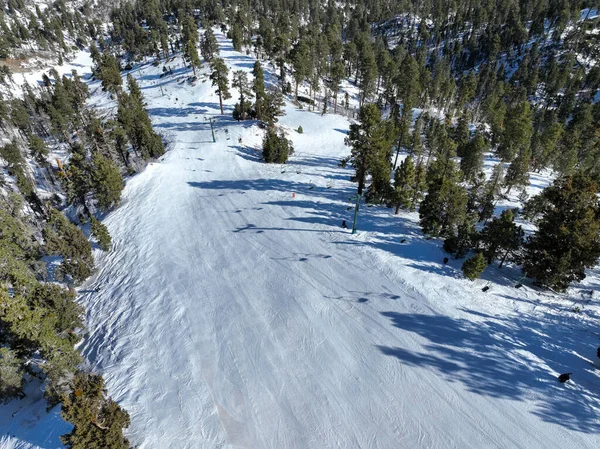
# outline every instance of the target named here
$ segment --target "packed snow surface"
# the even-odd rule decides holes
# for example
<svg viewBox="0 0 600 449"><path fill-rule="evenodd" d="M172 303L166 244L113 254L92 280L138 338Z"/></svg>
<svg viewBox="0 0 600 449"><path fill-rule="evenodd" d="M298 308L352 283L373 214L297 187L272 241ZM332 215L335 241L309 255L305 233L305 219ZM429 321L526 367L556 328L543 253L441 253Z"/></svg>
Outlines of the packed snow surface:
<svg viewBox="0 0 600 449"><path fill-rule="evenodd" d="M203 68L196 85L177 81L184 73L180 58L170 64L176 74L160 78L161 67L139 66L132 73L139 79L155 126L173 142L168 154L128 181L121 206L104 219L115 242L110 253L96 252L99 273L82 292L89 333L82 348L93 368L105 376L110 394L131 413L132 423L128 436L139 448L245 448L249 449L326 448L600 448L599 368L593 363L600 338L592 324L599 314L581 288L598 298L598 272L564 298L539 292L528 285L516 290L518 269L490 267L482 280L472 283L461 277L459 260L444 264L440 241L423 239L416 214L393 215L392 210L378 207L360 209L357 235L340 226L343 219L351 225L355 185L348 180L352 171L337 164L350 150L343 144L349 124L341 115L312 113L289 104L281 121L296 149L288 165L266 165L259 158L263 132L254 121L236 123L231 117L236 91L220 116L218 100ZM219 34L221 55L232 70L250 71L255 60L238 52ZM555 375L573 371L573 381L560 385ZM208 117L214 118L217 143L213 143ZM102 95L95 96L101 108L109 103Z"/></svg>

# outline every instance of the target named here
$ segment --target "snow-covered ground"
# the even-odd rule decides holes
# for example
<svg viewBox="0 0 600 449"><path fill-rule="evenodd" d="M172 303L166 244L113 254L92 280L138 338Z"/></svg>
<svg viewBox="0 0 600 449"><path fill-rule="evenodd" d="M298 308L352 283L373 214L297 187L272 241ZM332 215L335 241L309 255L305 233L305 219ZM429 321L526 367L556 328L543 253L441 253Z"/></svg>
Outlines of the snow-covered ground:
<svg viewBox="0 0 600 449"><path fill-rule="evenodd" d="M343 143L349 124L342 116L314 114L289 105L281 121L297 149L288 165L266 165L260 161L261 130L252 122L234 122L231 115L237 92L226 104L226 116L219 115L218 98L203 74L195 87L177 80L183 75L180 60L170 63L176 75L160 79L161 67L144 66L135 69L156 128L170 138L173 147L162 159L128 181L121 206L104 219L115 241L111 253L97 253L98 275L81 291L89 330L83 348L92 368L105 375L110 394L131 413L130 439L141 448L311 448L592 448L600 446L600 370L594 356L600 343L597 327L600 275L597 271L562 298L537 291L528 284L517 290L513 286L521 276L516 268L489 268L482 280L471 283L460 276L461 260L444 264L440 241L423 239L416 214L393 215L389 208L362 208L357 235L339 227L343 219L351 224L354 186L348 179L352 171L337 164L350 151ZM231 69L251 71L254 59L234 51L220 33L221 54ZM559 384L555 375L573 371L573 382ZM208 117L214 117L217 142L213 144ZM581 290L593 290L592 302ZM98 95L99 106L108 104Z"/></svg>

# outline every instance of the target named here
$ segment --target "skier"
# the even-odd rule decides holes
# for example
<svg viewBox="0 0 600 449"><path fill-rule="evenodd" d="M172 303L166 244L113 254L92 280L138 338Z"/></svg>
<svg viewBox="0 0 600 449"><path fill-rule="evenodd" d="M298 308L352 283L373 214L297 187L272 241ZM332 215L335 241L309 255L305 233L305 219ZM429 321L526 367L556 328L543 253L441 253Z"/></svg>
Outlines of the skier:
<svg viewBox="0 0 600 449"><path fill-rule="evenodd" d="M341 225L343 229L347 229L347 227L346 220L343 220ZM600 352L600 347L599 350Z"/></svg>

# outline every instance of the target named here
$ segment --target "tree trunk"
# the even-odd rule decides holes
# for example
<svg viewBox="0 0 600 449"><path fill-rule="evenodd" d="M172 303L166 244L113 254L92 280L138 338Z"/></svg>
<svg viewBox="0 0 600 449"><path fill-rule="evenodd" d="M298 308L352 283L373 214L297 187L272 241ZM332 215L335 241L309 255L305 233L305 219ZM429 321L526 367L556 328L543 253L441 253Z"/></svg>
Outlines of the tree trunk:
<svg viewBox="0 0 600 449"><path fill-rule="evenodd" d="M298 103L298 89L299 83L297 79L296 80L295 91L296 103Z"/></svg>
<svg viewBox="0 0 600 449"><path fill-rule="evenodd" d="M220 104L220 109L221 115L224 115L223 107L222 96L221 89L218 89L219 100Z"/></svg>
<svg viewBox="0 0 600 449"><path fill-rule="evenodd" d="M338 94L337 89L334 95L334 114L338 113L337 112L337 104Z"/></svg>
<svg viewBox="0 0 600 449"><path fill-rule="evenodd" d="M510 252L510 250L507 250L504 255L499 266L499 268L502 268L503 264L504 264L506 259Z"/></svg>

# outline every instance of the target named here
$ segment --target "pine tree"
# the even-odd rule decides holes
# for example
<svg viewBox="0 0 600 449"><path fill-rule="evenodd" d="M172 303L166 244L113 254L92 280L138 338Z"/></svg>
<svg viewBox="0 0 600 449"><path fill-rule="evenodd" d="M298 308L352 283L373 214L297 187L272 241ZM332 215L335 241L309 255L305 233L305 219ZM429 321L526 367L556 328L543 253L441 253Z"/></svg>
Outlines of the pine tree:
<svg viewBox="0 0 600 449"><path fill-rule="evenodd" d="M289 155L293 153L293 147L291 142L287 139L282 131L278 132L274 126L270 126L267 130L267 132L263 140L263 148L262 153L264 161L268 163L280 163L282 164L287 162Z"/></svg>
<svg viewBox="0 0 600 449"><path fill-rule="evenodd" d="M265 121L265 117L264 113L265 109L266 96L264 76L264 72L259 61L256 61L253 67L253 90L255 94L255 107L256 115L258 120Z"/></svg>
<svg viewBox="0 0 600 449"><path fill-rule="evenodd" d="M197 51L195 44L193 40L188 40L185 46L184 52L185 58L189 61L191 65L193 70L194 76L196 76L196 68L201 68L201 62L199 57Z"/></svg>
<svg viewBox="0 0 600 449"><path fill-rule="evenodd" d="M101 57L100 65L97 70L97 75L100 79L104 90L113 93L118 93L122 85L122 81L119 64L115 56L107 52L104 52Z"/></svg>
<svg viewBox="0 0 600 449"><path fill-rule="evenodd" d="M95 195L99 210L106 211L117 206L120 201L121 193L124 187L123 182L123 178L120 171L113 161L106 157L100 154L96 154L92 160L91 183L91 188Z"/></svg>
<svg viewBox="0 0 600 449"><path fill-rule="evenodd" d="M81 282L91 275L93 267L93 261L90 243L85 236L77 226L69 222L67 218L55 209L52 209L49 220L43 232L46 251L51 255L57 255L63 257L59 272L63 275L71 276L76 283Z"/></svg>
<svg viewBox="0 0 600 449"><path fill-rule="evenodd" d="M417 62L411 54L406 54L401 63L396 78L394 82L397 88L398 98L403 104L409 104L412 106L417 104L417 100L421 92L419 67Z"/></svg>
<svg viewBox="0 0 600 449"><path fill-rule="evenodd" d="M456 235L458 226L464 222L468 197L466 189L458 183L459 174L453 161L444 162L439 159L430 169L431 174L427 174L430 179L428 192L419 209L420 223L424 233L431 236L448 238Z"/></svg>
<svg viewBox="0 0 600 449"><path fill-rule="evenodd" d="M531 154L529 149L522 149L510 165L505 178L505 186L507 186L507 195L514 186L525 186L529 184L529 180L530 154Z"/></svg>
<svg viewBox="0 0 600 449"><path fill-rule="evenodd" d="M392 205L395 206L395 214L398 214L400 209L412 209L413 205L413 200L415 196L415 182L416 170L411 156L409 156L403 161L395 172L394 179L394 188L392 194Z"/></svg>
<svg viewBox="0 0 600 449"><path fill-rule="evenodd" d="M0 403L10 400L17 397L24 397L23 389L25 382L23 365L23 361L18 356L16 351L14 351L7 347L0 347Z"/></svg>
<svg viewBox="0 0 600 449"><path fill-rule="evenodd" d="M479 252L464 262L462 268L463 273L469 280L473 281L479 278L487 266L484 255Z"/></svg>
<svg viewBox="0 0 600 449"><path fill-rule="evenodd" d="M111 237L106 226L93 216L91 218L91 232L92 236L96 239L100 248L105 251L109 251L111 247L112 241Z"/></svg>
<svg viewBox="0 0 600 449"><path fill-rule="evenodd" d="M445 251L454 255L457 260L465 256L476 244L478 235L475 227L476 215L466 213L463 220L456 228L456 234L448 237L444 241L443 247Z"/></svg>
<svg viewBox="0 0 600 449"><path fill-rule="evenodd" d="M128 427L130 423L129 415L116 403L111 399L106 397L104 382L101 376L86 373L79 371L74 377L73 381L72 392L63 396L62 401L62 415L65 420L71 422L74 426L71 432L61 437L62 442L69 449L129 449L129 442L123 435L123 429Z"/></svg>
<svg viewBox="0 0 600 449"><path fill-rule="evenodd" d="M310 76L311 69L312 69L310 61L309 47L304 40L301 40L297 46L293 49L291 57L292 57L292 66L294 71L295 89L295 93L296 101L298 101L298 88L300 83Z"/></svg>
<svg viewBox="0 0 600 449"><path fill-rule="evenodd" d="M512 210L508 209L503 211L500 217L496 217L486 225L486 227L482 230L480 239L484 249L484 254L487 260L487 264L491 264L496 258L501 257L500 269L508 257L516 254L522 246L524 233L523 229L514 223L514 214Z"/></svg>
<svg viewBox="0 0 600 449"><path fill-rule="evenodd" d="M558 157L559 145L564 132L564 128L562 124L555 122L542 132L535 135L532 144L532 152L533 170L539 170L542 168L551 166Z"/></svg>
<svg viewBox="0 0 600 449"><path fill-rule="evenodd" d="M239 102L236 106L238 109L239 116L235 118L235 109L234 112L234 118L241 120L245 120L249 109L250 109L250 103L248 100L252 93L246 72L242 70L237 70L239 71L234 72L232 86L238 90L239 96Z"/></svg>
<svg viewBox="0 0 600 449"><path fill-rule="evenodd" d="M535 221L538 229L534 235L528 238L525 244L524 263L524 270L527 276L535 278L539 285L563 291L574 281L579 281L585 278L585 269L594 266L600 256L600 203L597 196L598 188L594 182L579 174L557 180L540 194L540 214Z"/></svg>
<svg viewBox="0 0 600 449"><path fill-rule="evenodd" d="M241 52L242 50L243 38L243 34L241 26L240 26L238 22L234 23L231 37L232 39L232 44L235 51Z"/></svg>
<svg viewBox="0 0 600 449"><path fill-rule="evenodd" d="M487 147L487 143L482 134L477 132L464 148L462 157L460 163L460 167L465 179L468 181L472 181L481 171L483 167L483 157Z"/></svg>
<svg viewBox="0 0 600 449"><path fill-rule="evenodd" d="M415 170L415 180L413 188L413 195L411 209L409 210L413 211L417 209L415 208L420 204L424 197L424 193L427 189L426 168L425 164L421 159L417 164Z"/></svg>
<svg viewBox="0 0 600 449"><path fill-rule="evenodd" d="M284 108L285 104L281 90L277 88L271 88L268 92L264 94L264 100L261 114L264 121L271 127L278 121L278 117L285 115Z"/></svg>
<svg viewBox="0 0 600 449"><path fill-rule="evenodd" d="M211 63L212 72L209 77L212 81L212 85L217 88L216 93L218 94L221 114L224 114L223 109L223 99L228 99L232 97L229 91L228 69L223 59L219 58L215 58Z"/></svg>
<svg viewBox="0 0 600 449"><path fill-rule="evenodd" d="M523 150L529 149L533 132L532 127L532 115L529 102L526 100L519 103L508 111L502 141L498 150L498 154L504 162L509 162L513 160L516 154Z"/></svg>
<svg viewBox="0 0 600 449"><path fill-rule="evenodd" d="M343 166L349 161L356 170L352 180L358 183L358 194L361 195L366 186L367 175L372 174L378 168L387 166L387 170L390 170L389 156L390 156L391 145L388 136L388 131L386 125L382 120L380 111L375 104L368 104L361 107L359 111L359 124L350 124L350 129L346 140L346 144L352 147L350 156L342 161Z"/></svg>
<svg viewBox="0 0 600 449"><path fill-rule="evenodd" d="M219 47L218 42L212 29L208 24L204 24L205 31L201 40L200 45L201 53L206 61L211 62L215 56L219 54Z"/></svg>
<svg viewBox="0 0 600 449"><path fill-rule="evenodd" d="M364 36L361 42L361 46L359 55L358 74L358 84L360 91L360 105L362 105L375 93L377 74L377 64L373 48L368 37Z"/></svg>
<svg viewBox="0 0 600 449"><path fill-rule="evenodd" d="M121 94L118 101L117 119L119 123L124 129L135 152L144 159L160 157L164 152L164 145L160 136L156 134L152 128L152 123L145 108L144 100L138 85L134 78L130 75L127 76L129 94L125 93Z"/></svg>

